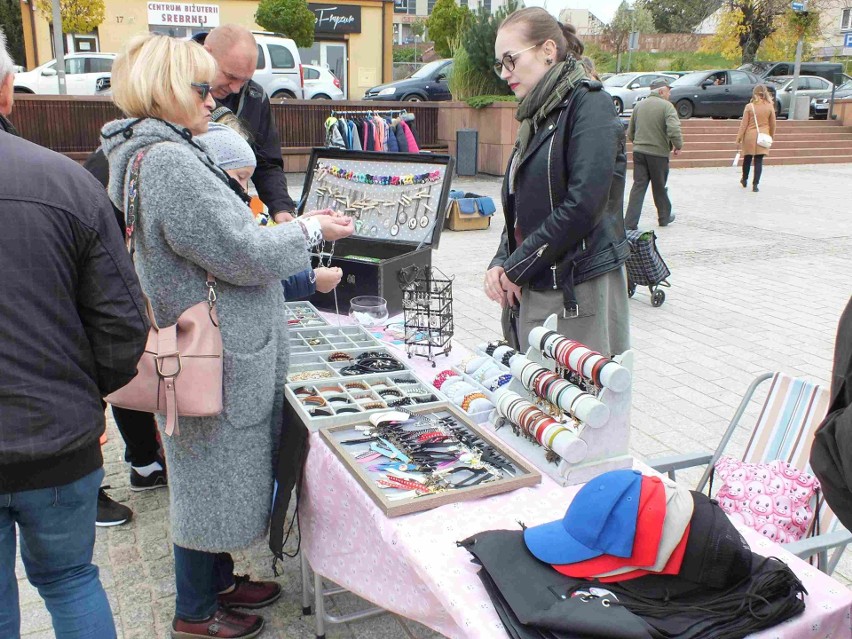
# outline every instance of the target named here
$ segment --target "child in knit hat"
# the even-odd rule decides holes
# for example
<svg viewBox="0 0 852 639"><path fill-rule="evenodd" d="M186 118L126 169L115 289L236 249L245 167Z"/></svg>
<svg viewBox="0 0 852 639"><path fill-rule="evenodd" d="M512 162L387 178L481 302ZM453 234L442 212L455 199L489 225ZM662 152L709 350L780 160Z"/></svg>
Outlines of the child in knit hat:
<svg viewBox="0 0 852 639"><path fill-rule="evenodd" d="M244 191L248 192L249 181L254 173L256 166L256 157L251 147L235 127L215 122L209 125L208 132L197 138L203 142L215 160L217 165L221 168L241 186ZM338 268L321 267L316 269L304 271L284 281L285 297L289 302L309 297L315 290L325 294L334 289L342 278L342 269ZM262 224L275 224L267 216Z"/></svg>

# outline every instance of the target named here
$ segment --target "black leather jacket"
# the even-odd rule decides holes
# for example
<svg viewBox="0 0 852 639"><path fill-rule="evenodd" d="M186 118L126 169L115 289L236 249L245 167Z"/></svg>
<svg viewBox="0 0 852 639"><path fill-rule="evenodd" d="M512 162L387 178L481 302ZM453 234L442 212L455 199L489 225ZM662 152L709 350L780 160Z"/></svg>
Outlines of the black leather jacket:
<svg viewBox="0 0 852 639"><path fill-rule="evenodd" d="M506 226L500 246L489 267L502 266L508 278L517 285L535 290L562 289L567 317L576 313L575 285L621 267L629 254L623 220L623 203L626 167L626 147L624 129L613 108L611 99L598 82L584 81L538 128L518 169L515 193L510 194L508 188L508 169L504 179L502 197ZM514 235L516 218L524 241L518 246Z"/></svg>

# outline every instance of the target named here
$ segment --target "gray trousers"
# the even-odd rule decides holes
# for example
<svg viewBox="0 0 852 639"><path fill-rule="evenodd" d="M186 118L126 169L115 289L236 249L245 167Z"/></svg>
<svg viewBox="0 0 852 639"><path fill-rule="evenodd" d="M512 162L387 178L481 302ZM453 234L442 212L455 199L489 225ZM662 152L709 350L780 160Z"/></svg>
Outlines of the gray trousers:
<svg viewBox="0 0 852 639"><path fill-rule="evenodd" d="M579 316L572 318L563 318L562 313L564 306L562 290L533 291L523 287L518 322L518 335L522 352L527 350L529 332L537 326L541 326L551 314L558 314L557 331L570 339L576 340L607 356L620 354L629 348L629 314L626 271L623 266L576 286L575 294L579 307Z"/></svg>
<svg viewBox="0 0 852 639"><path fill-rule="evenodd" d="M670 218L672 206L667 191L667 180L669 172L669 158L645 154L633 150L633 184L625 217L625 227L629 229L635 229L638 225L642 210L643 203L649 182L651 183L654 202L657 209L659 224L667 224Z"/></svg>

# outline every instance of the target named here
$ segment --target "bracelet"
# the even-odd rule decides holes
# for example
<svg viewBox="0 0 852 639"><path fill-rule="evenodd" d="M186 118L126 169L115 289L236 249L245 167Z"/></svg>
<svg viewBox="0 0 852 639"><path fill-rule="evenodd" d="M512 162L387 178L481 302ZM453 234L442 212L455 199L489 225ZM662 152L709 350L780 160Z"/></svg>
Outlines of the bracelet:
<svg viewBox="0 0 852 639"><path fill-rule="evenodd" d="M327 358L329 362L352 361L352 357L346 353L338 351L339 352L334 352Z"/></svg>
<svg viewBox="0 0 852 639"><path fill-rule="evenodd" d="M608 363L609 359L601 355L601 358L594 365L592 371L592 379L593 383L597 386L601 386L601 373L604 367Z"/></svg>
<svg viewBox="0 0 852 639"><path fill-rule="evenodd" d="M511 349L505 353L502 358L501 362L503 365L508 367L510 361L513 356L517 354L517 351Z"/></svg>
<svg viewBox="0 0 852 639"><path fill-rule="evenodd" d="M319 345L322 343L322 339L317 337L318 338L312 338L307 340L308 345L314 346Z"/></svg>
<svg viewBox="0 0 852 639"><path fill-rule="evenodd" d="M360 410L354 407L346 406L347 407L342 407L338 409L336 409L336 413L339 414L353 413L357 413L361 412Z"/></svg>
<svg viewBox="0 0 852 639"><path fill-rule="evenodd" d="M389 395L391 396L400 398L403 397L403 393L401 391L394 389L388 389L377 393L383 398Z"/></svg>
<svg viewBox="0 0 852 639"><path fill-rule="evenodd" d="M435 378L433 382L434 387L440 390L445 381L450 377L459 375L453 369L448 369L439 373Z"/></svg>
<svg viewBox="0 0 852 639"><path fill-rule="evenodd" d="M307 397L302 400L303 404L307 405L322 406L326 406L326 400L318 395L313 395L308 397Z"/></svg>
<svg viewBox="0 0 852 639"><path fill-rule="evenodd" d="M364 407L365 410L371 410L375 409L386 408L386 404L383 402L370 402L372 403L365 404Z"/></svg>
<svg viewBox="0 0 852 639"><path fill-rule="evenodd" d="M402 397L404 398L397 399L386 403L389 408L393 408L400 407L410 405L412 404L412 399L407 397Z"/></svg>
<svg viewBox="0 0 852 639"><path fill-rule="evenodd" d="M320 387L317 389L319 393L329 392L334 393L340 393L341 391L340 387L336 386L330 386L326 387Z"/></svg>
<svg viewBox="0 0 852 639"><path fill-rule="evenodd" d="M312 379L326 379L334 377L334 375L331 371L321 370L315 370L311 371L306 371L294 374L289 377L292 382L300 381L304 381Z"/></svg>
<svg viewBox="0 0 852 639"><path fill-rule="evenodd" d="M475 399L487 399L486 395L481 392L474 392L464 397L464 398L461 404L462 409L467 412L470 406L471 402Z"/></svg>
<svg viewBox="0 0 852 639"><path fill-rule="evenodd" d="M509 373L500 376L494 383L489 386L489 390L493 391L510 382L513 376Z"/></svg>
<svg viewBox="0 0 852 639"><path fill-rule="evenodd" d="M372 394L368 392L369 393L365 393L356 395L353 394L353 399L357 400L368 399L373 399L373 398Z"/></svg>
<svg viewBox="0 0 852 639"><path fill-rule="evenodd" d="M346 389L352 389L369 390L369 386L363 382L351 382L343 384Z"/></svg>
<svg viewBox="0 0 852 639"><path fill-rule="evenodd" d="M324 408L318 408L310 411L309 414L312 417L326 417L334 415L331 410Z"/></svg>
<svg viewBox="0 0 852 639"><path fill-rule="evenodd" d="M430 394L426 395L414 396L411 399L418 404L428 403L438 401L437 396Z"/></svg>

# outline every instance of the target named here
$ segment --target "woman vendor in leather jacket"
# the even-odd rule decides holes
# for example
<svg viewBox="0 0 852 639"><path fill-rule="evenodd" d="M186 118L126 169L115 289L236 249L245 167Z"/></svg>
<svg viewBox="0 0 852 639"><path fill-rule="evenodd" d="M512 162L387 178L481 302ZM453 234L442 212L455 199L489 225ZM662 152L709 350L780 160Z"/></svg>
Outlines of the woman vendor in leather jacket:
<svg viewBox="0 0 852 639"><path fill-rule="evenodd" d="M484 280L487 295L505 308L519 307L515 329L521 350L526 350L529 331L555 312L558 317L558 332L606 355L618 354L629 348L629 318L625 261L629 253L622 213L626 166L625 131L600 83L589 79L579 61L583 48L572 26L559 23L544 9L532 7L513 12L500 26L495 43L496 70L521 101L516 118L521 122L518 137L504 180L502 196L506 227L501 242Z"/></svg>

